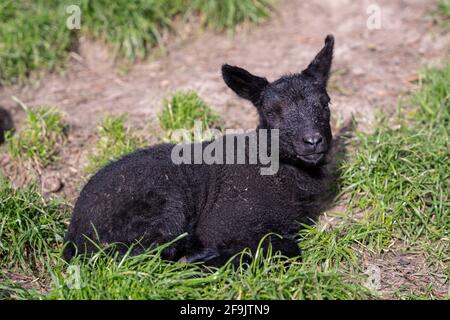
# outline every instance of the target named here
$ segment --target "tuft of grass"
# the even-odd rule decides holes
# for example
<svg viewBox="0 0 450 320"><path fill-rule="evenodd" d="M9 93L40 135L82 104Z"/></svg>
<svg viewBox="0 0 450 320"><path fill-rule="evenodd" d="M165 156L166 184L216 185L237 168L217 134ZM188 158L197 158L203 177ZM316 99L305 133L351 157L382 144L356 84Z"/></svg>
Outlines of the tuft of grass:
<svg viewBox="0 0 450 320"><path fill-rule="evenodd" d="M159 115L160 124L162 128L169 137L175 130L184 129L192 132L196 122L200 122L203 129L220 127L220 116L212 110L198 95L195 91L176 91L171 97L164 100L163 110Z"/></svg>
<svg viewBox="0 0 450 320"><path fill-rule="evenodd" d="M35 300L44 298L44 294L35 288L29 288L22 283L17 282L13 277L11 280L9 273L0 270L0 300ZM33 279L33 277L25 277L29 278Z"/></svg>
<svg viewBox="0 0 450 320"><path fill-rule="evenodd" d="M259 23L265 20L270 16L270 12L273 8L274 0L225 0L221 1L207 0L193 0L193 7L201 13L204 23L211 27L221 31L228 29L232 29L239 24L246 21L254 23Z"/></svg>
<svg viewBox="0 0 450 320"><path fill-rule="evenodd" d="M64 62L73 43L73 35L69 29L65 27L65 16L64 9L59 5L59 1L51 0L17 1L8 0L0 2L0 85L21 82L29 75L31 71L47 69L45 70L51 70L59 66Z"/></svg>
<svg viewBox="0 0 450 320"><path fill-rule="evenodd" d="M9 270L19 270L27 273L42 272L50 263L52 254L54 254L63 241L63 235L66 227L63 220L67 218L67 207L61 203L55 200L45 200L39 193L35 185L16 189L4 178L0 177L0 269Z"/></svg>
<svg viewBox="0 0 450 320"><path fill-rule="evenodd" d="M127 115L123 114L119 116L106 116L98 128L98 139L92 152L88 156L88 164L85 169L88 174L92 174L112 161L117 160L123 156L132 152L139 148L144 146L143 139L125 127L125 123Z"/></svg>
<svg viewBox="0 0 450 320"><path fill-rule="evenodd" d="M448 182L450 169L449 155L450 113L450 96L449 92L450 74L450 62L442 69L428 69L421 76L420 89L406 101L409 105L413 105L414 109L402 109L404 115L399 114L396 126L392 126L382 117L372 134L357 132L355 137L348 141L355 150L342 165L341 183L342 195L349 199L348 208L349 215L341 216L338 224L330 229L319 223L301 230L302 241L299 243L303 250L303 263L320 266L321 270L330 270L359 275L365 272L361 259L365 256L376 256L394 246L425 253L429 264L439 268L442 272L441 276L449 278L450 224L449 216L450 208L450 186ZM419 289L429 298L439 298L431 287ZM410 292L404 292L399 288L396 296L405 298L410 296Z"/></svg>
<svg viewBox="0 0 450 320"><path fill-rule="evenodd" d="M438 7L441 13L446 19L450 19L450 1L446 0L440 0L438 4Z"/></svg>
<svg viewBox="0 0 450 320"><path fill-rule="evenodd" d="M9 154L15 159L22 161L30 161L40 166L47 166L57 160L61 145L65 142L66 136L66 130L67 126L63 119L63 114L54 107L40 106L30 109L23 104L21 104L26 113L26 118L22 130L14 135L11 131L6 133L5 138Z"/></svg>

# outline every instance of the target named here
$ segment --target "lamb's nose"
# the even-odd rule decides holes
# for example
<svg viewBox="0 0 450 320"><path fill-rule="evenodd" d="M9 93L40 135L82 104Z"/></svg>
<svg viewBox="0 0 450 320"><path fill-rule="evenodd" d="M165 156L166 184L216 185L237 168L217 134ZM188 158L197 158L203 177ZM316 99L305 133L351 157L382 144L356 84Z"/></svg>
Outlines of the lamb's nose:
<svg viewBox="0 0 450 320"><path fill-rule="evenodd" d="M316 134L309 135L305 135L303 138L303 142L312 146L317 146L323 141L323 137L318 133L314 133Z"/></svg>

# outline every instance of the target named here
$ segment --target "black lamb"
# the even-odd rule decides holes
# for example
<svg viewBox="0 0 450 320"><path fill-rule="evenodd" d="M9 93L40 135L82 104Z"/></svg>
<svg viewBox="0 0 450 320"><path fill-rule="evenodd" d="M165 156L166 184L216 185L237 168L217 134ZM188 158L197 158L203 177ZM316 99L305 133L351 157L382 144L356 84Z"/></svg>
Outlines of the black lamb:
<svg viewBox="0 0 450 320"><path fill-rule="evenodd" d="M332 178L326 166L332 139L330 124L329 98L326 88L332 62L334 39L330 34L325 40L325 45L304 71L284 76L273 82L254 75L241 68L224 64L222 68L223 79L228 86L242 98L250 100L258 110L260 122L255 132L265 129L279 129L279 168L275 174L261 174L261 168L266 166L259 161L255 164L205 164L174 163L172 153L176 144L162 144L137 151L99 170L84 187L75 205L71 222L66 236L65 259L70 260L76 253L90 253L98 251L96 243L102 246L114 243L124 244L116 249L125 252L132 244L132 254L142 253L145 249L169 242L187 232L187 236L176 241L162 251L162 257L168 260L199 261L218 266L224 263L234 255L246 248L255 250L263 237L269 233L280 235L266 237L274 249L289 257L299 256L298 234L302 224L308 224L323 211L333 184ZM202 150L215 141L223 141L224 137L198 144ZM272 152L273 145L269 142L268 149ZM244 154L248 161L249 150Z"/></svg>

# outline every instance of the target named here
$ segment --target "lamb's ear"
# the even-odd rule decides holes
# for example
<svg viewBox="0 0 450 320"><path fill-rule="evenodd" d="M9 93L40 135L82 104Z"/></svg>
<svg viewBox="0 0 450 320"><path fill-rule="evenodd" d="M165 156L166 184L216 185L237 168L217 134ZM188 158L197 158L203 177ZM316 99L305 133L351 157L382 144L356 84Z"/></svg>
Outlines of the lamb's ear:
<svg viewBox="0 0 450 320"><path fill-rule="evenodd" d="M325 45L322 49L316 56L306 69L302 73L312 76L325 85L327 84L332 63L334 42L334 38L333 35L328 35L325 39Z"/></svg>
<svg viewBox="0 0 450 320"><path fill-rule="evenodd" d="M244 69L235 66L231 66L225 63L222 67L222 75L225 82L228 86L230 88L241 97L249 100L253 102L254 104L258 102L260 96L262 91L269 83L267 79L253 75Z"/></svg>

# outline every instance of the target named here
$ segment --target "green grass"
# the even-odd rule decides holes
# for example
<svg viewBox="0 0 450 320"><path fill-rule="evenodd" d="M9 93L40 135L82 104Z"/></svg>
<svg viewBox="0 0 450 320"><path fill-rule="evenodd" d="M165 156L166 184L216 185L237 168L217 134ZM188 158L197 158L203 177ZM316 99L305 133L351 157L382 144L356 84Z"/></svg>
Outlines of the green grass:
<svg viewBox="0 0 450 320"><path fill-rule="evenodd" d="M63 114L54 107L42 106L31 108L26 107L24 104L21 104L24 109L26 114L26 118L22 128L19 132L15 133L11 132L6 133L5 138L8 151L12 158L25 162L30 161L39 166L47 166L55 162L58 158L58 154L63 143L65 142L67 125L64 123Z"/></svg>
<svg viewBox="0 0 450 320"><path fill-rule="evenodd" d="M18 300L35 299L39 299L43 297L42 293L41 293L35 289L26 288L12 279L9 279L8 275L0 271L0 300L4 300L6 299L11 300L13 299Z"/></svg>
<svg viewBox="0 0 450 320"><path fill-rule="evenodd" d="M70 50L74 49L80 35L92 37L105 41L112 50L113 56L133 61L147 57L152 49L158 45L163 45L162 40L164 32L170 30L175 17L191 13L200 14L206 24L221 30L226 28L230 29L244 21L259 22L268 17L271 0L129 0L108 1L104 0L85 0L65 1L49 0L19 1L7 0L0 4L0 79L0 85L23 82L32 71L43 70L52 70L63 65L67 58ZM69 30L66 26L66 21L70 16L66 11L67 5L78 5L81 10L81 30Z"/></svg>
<svg viewBox="0 0 450 320"><path fill-rule="evenodd" d="M177 16L192 12L200 14L205 24L219 30L232 29L237 25L245 21L258 23L268 18L272 0L266 0L149 0L123 0L115 1L99 0L93 1L83 0L78 2L83 13L83 22L82 29L84 33L104 40L111 45L115 56L124 57L132 61L145 58L155 45L163 45L163 33L171 29L172 20Z"/></svg>
<svg viewBox="0 0 450 320"><path fill-rule="evenodd" d="M341 189L348 209L347 214L342 214L339 223L331 228L319 223L301 230L302 260L292 260L288 263L275 253L258 250L252 263L237 269L228 264L218 269L207 270L195 265L184 265L162 261L158 254L162 248L151 250L140 256L110 256L103 251L88 259L76 258L68 265L54 254L50 254L52 267L48 269L53 288L48 296L26 290L8 281L0 287L5 296L20 298L75 299L336 299L375 299L380 297L379 292L367 289L364 262L368 258L379 258L379 254L386 251L419 252L425 256L427 264L436 266L443 276L450 277L449 258L449 169L450 98L448 90L450 81L450 62L441 69L430 69L423 73L418 91L403 103L395 122L381 118L372 134L357 132L347 142L352 150L342 167ZM441 298L428 285L413 291L409 288L395 288L395 296L402 299L419 299ZM24 208L23 202L17 204L17 198L30 198L22 196L14 196L14 190L8 189L11 197L2 196L13 213L22 211L14 208ZM51 235L62 233L59 228L50 232L51 252L57 253L62 246ZM7 218L12 235L4 239L10 239L25 233L16 228L15 218ZM16 264L21 256L8 254L7 264ZM7 248L18 247L8 243ZM39 203L36 199L26 203ZM53 212L44 206L43 211ZM25 258L19 265L28 263ZM25 230L35 230L27 226Z"/></svg>
<svg viewBox="0 0 450 320"><path fill-rule="evenodd" d="M437 17L438 22L443 28L448 29L450 28L450 1L448 0L439 0L438 4Z"/></svg>
<svg viewBox="0 0 450 320"><path fill-rule="evenodd" d="M372 297L370 291L358 285L358 278L351 282L341 274L333 270L322 271L301 262L293 260L288 263L279 256L269 252L265 254L261 249L257 251L255 260L250 264L236 270L229 264L219 269L206 270L194 265L186 265L162 261L158 255L158 249L139 256L121 258L108 256L102 252L87 261L82 261L78 258L71 262L70 269L79 271L78 276L73 272L67 273L63 269L55 270L54 277L55 281L53 290L47 298L52 299L358 299Z"/></svg>
<svg viewBox="0 0 450 320"><path fill-rule="evenodd" d="M358 134L356 140L358 151L344 167L344 191L350 195L350 204L356 209L365 210L370 207L366 218L371 228L380 230L367 235L362 242L381 250L396 237L408 245L414 245L419 239L424 238L430 241L447 241L450 229L449 211L450 212L448 179L450 170L449 153L450 113L450 99L448 90L450 81L450 62L441 70L430 70L424 73L420 91L415 94L410 102L417 108L413 110L403 109L401 111L410 113L399 119L399 127L392 128L384 122L380 124L372 135Z"/></svg>
<svg viewBox="0 0 450 320"><path fill-rule="evenodd" d="M349 201L349 212L365 211L363 217L343 216L341 222L333 228L324 228L321 224L303 229L301 245L303 250L303 261L292 261L287 266L277 255L257 253L258 258L251 266L236 270L229 265L207 272L195 266L188 266L164 262L153 252L138 257L114 258L100 254L86 263L76 260L71 263L80 268L80 289L70 289L65 283L67 276L63 268L55 272L56 284L49 298L78 299L185 299L370 299L379 297L377 293L364 287L365 279L361 253L375 257L395 241L405 248L417 248L428 255L428 261L439 264L448 273L449 229L448 213L449 209L448 163L449 105L448 84L450 75L450 63L443 70L429 70L424 73L421 88L407 103L413 106L401 110L407 115L398 117L396 126L391 127L383 118L372 135L359 132L349 142L356 150L343 165L342 189ZM430 288L420 288L420 292L413 293L399 288L396 294L401 299L436 298Z"/></svg>
<svg viewBox="0 0 450 320"><path fill-rule="evenodd" d="M441 277L450 277L449 267L450 259L450 222L449 218L450 206L449 163L450 98L448 89L450 81L450 62L442 69L430 69L423 73L419 90L403 103L406 107L401 108L395 125L390 124L382 118L372 134L359 132L348 142L354 151L342 165L341 189L345 199L349 215L342 216L339 224L333 228L323 231L320 224L302 231L303 240L301 246L306 254L305 262L336 270L345 270L353 274L365 272L361 262L361 255L376 257L395 244L394 250L410 252L419 252L425 255L428 264L439 268ZM397 293L398 297L405 298L409 295L399 289ZM421 288L428 298L435 298L433 293ZM362 216L351 214L361 212Z"/></svg>
<svg viewBox="0 0 450 320"><path fill-rule="evenodd" d="M83 13L83 19L82 26L83 32L92 36L105 40L113 49L114 55L124 57L132 60L141 59L147 56L149 52L154 45L162 45L162 33L170 28L172 19L177 15L185 12L188 6L188 2L184 0L121 0L117 1L97 0L95 1L83 0L78 2Z"/></svg>
<svg viewBox="0 0 450 320"><path fill-rule="evenodd" d="M205 24L215 29L219 30L234 29L235 26L243 22L248 21L254 23L259 23L270 17L270 11L274 3L274 0L226 0L222 1L200 0L193 0L193 7L200 11L202 15Z"/></svg>
<svg viewBox="0 0 450 320"><path fill-rule="evenodd" d="M93 174L99 169L111 162L120 158L123 156L132 152L139 148L144 146L143 139L129 129L125 127L126 113L119 116L106 116L98 128L98 139L94 148L88 156L88 163L85 169L88 174Z"/></svg>
<svg viewBox="0 0 450 320"><path fill-rule="evenodd" d="M446 19L450 19L450 1L446 0L440 0L438 6L439 9L441 13Z"/></svg>
<svg viewBox="0 0 450 320"><path fill-rule="evenodd" d="M219 115L210 108L198 95L195 91L177 91L172 96L165 99L162 112L159 114L160 126L166 133L167 137L170 137L175 130L184 129L193 132L196 122L201 123L203 130L207 129L220 127L221 121Z"/></svg>
<svg viewBox="0 0 450 320"><path fill-rule="evenodd" d="M0 85L21 82L33 71L42 70L51 70L61 65L65 60L74 40L73 34L65 26L65 17L63 8L54 0L40 0L26 1L4 0L0 4Z"/></svg>
<svg viewBox="0 0 450 320"><path fill-rule="evenodd" d="M13 188L7 180L0 176L0 270L16 270L24 272L28 274L38 272L42 273L47 267L50 262L50 257L55 251L58 246L61 246L65 229L64 219L68 218L67 207L61 203L55 200L44 200L37 190L35 185L17 189Z"/></svg>
<svg viewBox="0 0 450 320"><path fill-rule="evenodd" d="M93 150L88 156L88 163L85 169L88 174L92 174L102 167L115 160L140 148L145 146L143 138L125 126L126 114L119 116L108 116L103 120L98 129L98 140ZM175 129L186 129L192 132L195 121L201 122L204 128L216 127L220 124L219 116L204 102L200 98L194 91L178 91L169 98L165 99L163 110L159 116L161 126L165 133L168 138Z"/></svg>

